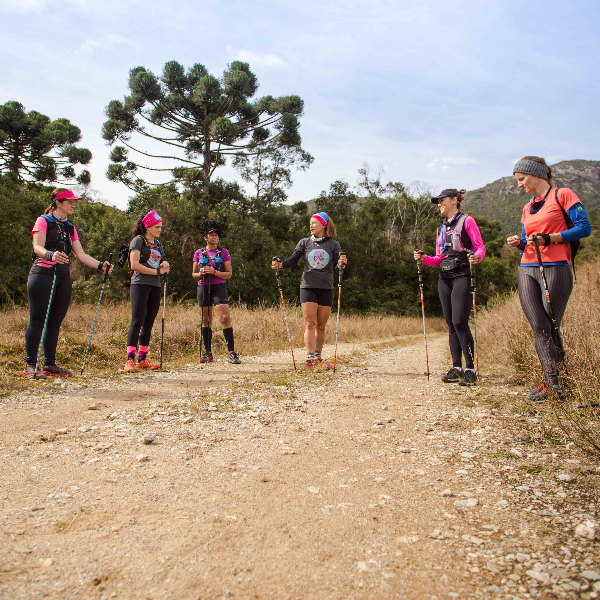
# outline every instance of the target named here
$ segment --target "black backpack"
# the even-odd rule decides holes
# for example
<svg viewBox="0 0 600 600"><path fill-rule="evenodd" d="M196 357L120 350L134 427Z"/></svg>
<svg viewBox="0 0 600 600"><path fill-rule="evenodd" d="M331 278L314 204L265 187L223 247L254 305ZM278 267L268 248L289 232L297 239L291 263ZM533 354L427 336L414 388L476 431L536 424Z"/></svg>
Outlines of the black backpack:
<svg viewBox="0 0 600 600"><path fill-rule="evenodd" d="M558 198L558 186L555 191L555 198L561 210L567 229L570 229L574 227L574 225L568 214L563 207ZM577 254L580 247L580 240L570 241L571 256L573 273L575 274L575 258Z"/></svg>

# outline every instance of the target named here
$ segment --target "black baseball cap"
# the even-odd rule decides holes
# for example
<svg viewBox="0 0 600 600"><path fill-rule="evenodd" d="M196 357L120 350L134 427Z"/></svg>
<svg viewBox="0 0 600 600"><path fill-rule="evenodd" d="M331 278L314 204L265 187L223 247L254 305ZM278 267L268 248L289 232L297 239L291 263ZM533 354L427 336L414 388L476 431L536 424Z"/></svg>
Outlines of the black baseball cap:
<svg viewBox="0 0 600 600"><path fill-rule="evenodd" d="M435 204L439 204L438 203L439 200L445 197L451 197L451 198L460 196L460 194L457 190L449 189L444 189L439 195L435 197L431 197L431 203Z"/></svg>

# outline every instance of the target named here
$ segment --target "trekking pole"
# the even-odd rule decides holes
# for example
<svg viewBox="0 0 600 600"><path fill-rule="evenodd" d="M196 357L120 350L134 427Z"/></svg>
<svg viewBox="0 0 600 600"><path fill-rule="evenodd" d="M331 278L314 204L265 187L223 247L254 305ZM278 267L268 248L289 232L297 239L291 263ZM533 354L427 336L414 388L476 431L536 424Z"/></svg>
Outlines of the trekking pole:
<svg viewBox="0 0 600 600"><path fill-rule="evenodd" d="M476 373L478 379L479 377L478 350L477 328L476 319L476 265L470 263L471 282L473 301L474 332L474 343L475 359ZM472 251L470 254L474 254Z"/></svg>
<svg viewBox="0 0 600 600"><path fill-rule="evenodd" d="M425 352L426 364L426 374L429 381L430 377L430 373L428 359L428 349L426 331L425 313L424 304L423 282L422 273L422 263L417 260L419 283L421 304L424 335ZM417 249L416 251L423 255L423 252Z"/></svg>
<svg viewBox="0 0 600 600"><path fill-rule="evenodd" d="M43 346L47 329L47 325L52 304L54 293L57 276L56 271L58 265L56 264L54 268L54 273L52 285L45 320L39 345L38 350L34 375L35 380L35 373L37 373L40 360L41 356L41 350ZM62 244L64 250L64 243L62 240L58 242L56 252L58 252Z"/></svg>
<svg viewBox="0 0 600 600"><path fill-rule="evenodd" d="M166 293L167 277L167 273L165 273L164 276L163 300L162 322L161 331L161 337L160 360L160 367L162 370L163 362L163 351L164 339L165 317Z"/></svg>
<svg viewBox="0 0 600 600"><path fill-rule="evenodd" d="M108 262L109 263L105 271L104 276L101 292L98 303L91 330L86 349L80 375L82 375L84 370L87 358L88 353L91 343L94 328L102 299L105 286L109 272L112 260L113 252L109 253Z"/></svg>
<svg viewBox="0 0 600 600"><path fill-rule="evenodd" d="M564 362L565 356L562 336L555 319L552 307L548 284L544 270L541 254L539 246L538 236L535 233L532 237L538 261L539 267L543 282L545 294L548 304L550 320L557 335L562 362Z"/></svg>
<svg viewBox="0 0 600 600"><path fill-rule="evenodd" d="M205 294L206 296L206 276L203 277L201 300L201 320L200 343L200 363L202 366L202 350L203 340L204 308L206 301Z"/></svg>
<svg viewBox="0 0 600 600"><path fill-rule="evenodd" d="M335 374L336 366L337 353L338 341L339 321L340 313L341 295L342 287L342 279L343 275L344 265L342 264L339 269L338 288L338 303L336 325L335 347L334 356L333 371ZM344 252L340 252L339 257L346 256Z"/></svg>
<svg viewBox="0 0 600 600"><path fill-rule="evenodd" d="M203 331L204 317L204 308L206 304L206 274L202 278L202 291L201 298L202 296L201 307L201 321L200 344L200 365L202 365L202 357ZM208 263L208 259L207 255L203 254L200 261L200 266L201 264L203 269ZM204 349L209 353L208 352L207 348Z"/></svg>
<svg viewBox="0 0 600 600"><path fill-rule="evenodd" d="M34 376L35 380L35 373L37 373L40 360L41 356L41 352L44 342L47 329L47 325L53 299L56 281L56 265L55 270L47 310L41 338L39 343L35 369Z"/></svg>
<svg viewBox="0 0 600 600"><path fill-rule="evenodd" d="M276 269L277 286L280 293L280 297L282 306L284 313L284 318L286 326L287 332L294 368L296 371L296 366L291 337L287 316L282 288L279 269ZM273 257L272 260L275 261L279 261L279 257Z"/></svg>

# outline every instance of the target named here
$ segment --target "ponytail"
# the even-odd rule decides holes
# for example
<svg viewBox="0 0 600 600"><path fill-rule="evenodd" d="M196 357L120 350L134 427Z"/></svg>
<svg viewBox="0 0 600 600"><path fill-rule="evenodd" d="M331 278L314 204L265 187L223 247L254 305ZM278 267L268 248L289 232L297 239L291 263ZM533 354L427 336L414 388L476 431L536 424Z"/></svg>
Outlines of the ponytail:
<svg viewBox="0 0 600 600"><path fill-rule="evenodd" d="M132 233L134 238L135 237L140 236L144 237L146 233L147 230L143 222L143 216L136 221Z"/></svg>
<svg viewBox="0 0 600 600"><path fill-rule="evenodd" d="M44 210L44 214L48 214L51 211L55 211L57 207L57 201L56 196L60 193L68 190L66 189L68 188L56 188L51 192L50 196L51 200L51 205Z"/></svg>
<svg viewBox="0 0 600 600"><path fill-rule="evenodd" d="M466 194L466 189L459 189L457 195L457 208L460 209L461 202L462 202L464 198L464 194Z"/></svg>
<svg viewBox="0 0 600 600"><path fill-rule="evenodd" d="M325 230L325 235L329 238L333 238L337 237L337 233L336 228L331 218L330 216Z"/></svg>

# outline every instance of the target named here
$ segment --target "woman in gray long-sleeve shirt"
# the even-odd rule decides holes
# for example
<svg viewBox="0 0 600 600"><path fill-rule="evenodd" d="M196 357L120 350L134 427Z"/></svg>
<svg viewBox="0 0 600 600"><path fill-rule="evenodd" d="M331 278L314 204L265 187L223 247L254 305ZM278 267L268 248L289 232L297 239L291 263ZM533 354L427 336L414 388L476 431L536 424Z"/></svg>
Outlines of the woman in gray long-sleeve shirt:
<svg viewBox="0 0 600 600"><path fill-rule="evenodd" d="M330 315L333 301L333 267L348 263L346 257L342 252L339 242L334 239L337 234L332 220L324 211L313 215L310 220L311 237L305 238L299 241L292 256L285 261L275 260L271 263L273 269L287 268L296 265L300 259L304 257L304 270L300 286L300 300L302 308L305 328L304 339L307 354L306 369L311 370L318 364L325 369L331 368L330 364L323 361L321 356L325 335L325 328Z"/></svg>

